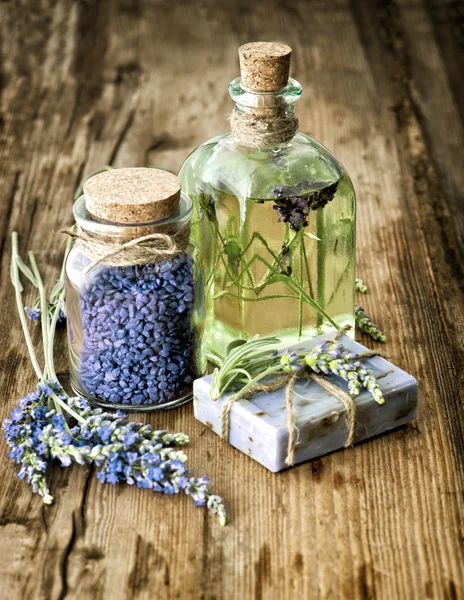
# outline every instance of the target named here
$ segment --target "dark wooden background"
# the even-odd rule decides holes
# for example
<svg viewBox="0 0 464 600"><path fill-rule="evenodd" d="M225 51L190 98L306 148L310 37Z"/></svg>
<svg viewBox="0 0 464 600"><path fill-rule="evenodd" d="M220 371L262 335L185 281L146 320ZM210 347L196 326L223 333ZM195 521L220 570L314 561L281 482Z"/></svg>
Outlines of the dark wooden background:
<svg viewBox="0 0 464 600"><path fill-rule="evenodd" d="M456 599L464 597L463 507L464 451L462 389L463 277L463 211L464 5L454 0L217 1L213 0L4 1L0 2L1 51L0 238L2 252L0 309L1 418L36 384L16 316L8 273L11 230L19 230L21 252L34 248L50 282L56 277L63 246L57 231L71 222L72 192L83 176L110 162L115 166L156 166L176 171L187 154L201 142L224 129L231 105L226 86L238 73L237 46L251 40L283 40L294 48L292 74L304 85L304 96L297 106L302 128L324 143L342 160L353 178L359 200L358 271L371 288L362 304L390 336L387 351L395 363L415 375L421 385L418 423L347 451L338 452L275 476L230 446L194 420L192 406L146 418L157 427L190 434L190 463L197 473L208 473L229 507L230 525L224 529L184 497L161 497L144 490L100 485L91 468L54 469L51 482L56 504L46 508L16 476L16 467L6 459L6 445L1 441L0 534L0 597L7 599L193 598L216 599L303 598ZM66 349L61 335L57 354L60 371L66 371Z"/></svg>

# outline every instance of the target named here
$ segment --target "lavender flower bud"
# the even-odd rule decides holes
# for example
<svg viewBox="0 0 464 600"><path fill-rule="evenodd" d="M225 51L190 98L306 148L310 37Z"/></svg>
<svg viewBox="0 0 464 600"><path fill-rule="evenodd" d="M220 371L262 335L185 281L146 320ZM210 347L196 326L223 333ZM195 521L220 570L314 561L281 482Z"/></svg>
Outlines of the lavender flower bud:
<svg viewBox="0 0 464 600"><path fill-rule="evenodd" d="M370 335L373 339L381 342L386 343L387 339L384 333L372 322L370 318L361 306L356 304L355 307L355 318L356 324L360 330Z"/></svg>
<svg viewBox="0 0 464 600"><path fill-rule="evenodd" d="M365 294L367 291L367 287L364 283L362 279L358 278L356 278L355 281L355 290L363 294Z"/></svg>

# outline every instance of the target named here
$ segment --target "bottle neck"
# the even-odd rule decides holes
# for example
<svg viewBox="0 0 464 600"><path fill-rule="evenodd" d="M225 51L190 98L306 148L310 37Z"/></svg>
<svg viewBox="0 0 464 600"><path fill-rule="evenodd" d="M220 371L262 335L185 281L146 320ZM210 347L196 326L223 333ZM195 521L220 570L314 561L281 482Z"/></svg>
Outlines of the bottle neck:
<svg viewBox="0 0 464 600"><path fill-rule="evenodd" d="M258 93L252 92L242 87L240 79L236 79L229 85L229 92L236 105L231 117L231 129L233 137L238 145L253 148L260 148L276 146L291 140L298 130L298 120L294 113L294 103L301 94L301 87L295 80L290 80L286 87L275 92L267 93Z"/></svg>

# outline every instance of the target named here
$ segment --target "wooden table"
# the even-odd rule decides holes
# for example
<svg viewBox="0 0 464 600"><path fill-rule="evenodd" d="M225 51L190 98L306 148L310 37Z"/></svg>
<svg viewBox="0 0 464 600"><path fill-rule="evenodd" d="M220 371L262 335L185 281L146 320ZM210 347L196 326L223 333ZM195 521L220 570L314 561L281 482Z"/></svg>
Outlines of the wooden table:
<svg viewBox="0 0 464 600"><path fill-rule="evenodd" d="M421 387L418 423L345 451L338 452L277 475L268 472L194 420L192 406L145 418L157 427L190 434L190 463L197 474L208 473L229 508L230 524L224 529L184 497L164 497L126 486L101 486L91 468L54 469L50 482L56 502L47 508L17 476L17 469L6 457L6 444L1 442L2 476L0 491L0 596L6 599L193 598L216 599L302 598L456 599L464 597L463 506L463 409L460 401L463 317L463 133L464 83L462 65L464 4L453 0L299 1L103 1L1 2L2 37L0 178L1 186L1 417L6 416L20 397L36 385L22 338L9 279L10 232L18 229L21 253L34 248L50 283L56 275L64 245L57 231L71 222L72 192L82 177L109 163L117 167L148 165L177 170L188 153L204 140L224 130L231 105L226 86L238 73L237 46L255 39L284 40L294 48L292 73L306 90L297 106L302 128L333 150L351 173L359 198L358 271L371 290L361 301L390 337L386 350L396 364L415 375ZM57 358L61 371L67 371L64 335L60 336Z"/></svg>

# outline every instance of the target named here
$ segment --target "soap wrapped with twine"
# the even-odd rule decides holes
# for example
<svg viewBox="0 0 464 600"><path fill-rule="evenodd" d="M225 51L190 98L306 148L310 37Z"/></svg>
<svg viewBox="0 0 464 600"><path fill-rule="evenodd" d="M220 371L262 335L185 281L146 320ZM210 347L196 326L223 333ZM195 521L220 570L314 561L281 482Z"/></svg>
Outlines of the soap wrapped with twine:
<svg viewBox="0 0 464 600"><path fill-rule="evenodd" d="M296 421L293 404L293 389L297 379L304 378L313 381L339 400L343 404L347 426L347 436L345 444L345 448L352 446L355 438L356 410L356 405L351 395L324 376L316 374L308 368L304 368L294 373L278 373L274 379L266 383L258 383L252 386L243 394L238 393L231 396L223 403L221 417L221 436L228 440L230 428L230 412L233 404L237 401L249 398L260 392L270 393L285 386L285 406L287 417L288 439L286 464L293 467L297 440L297 432ZM355 356L353 360L360 360L381 354L379 351L368 351ZM337 333L334 340L326 340L334 343L348 328L342 328ZM378 379L384 377L389 373L383 373Z"/></svg>

